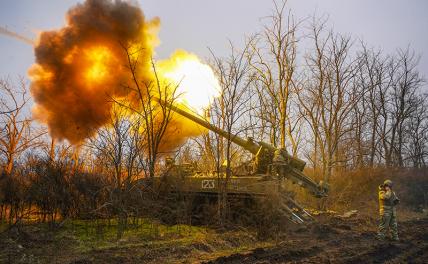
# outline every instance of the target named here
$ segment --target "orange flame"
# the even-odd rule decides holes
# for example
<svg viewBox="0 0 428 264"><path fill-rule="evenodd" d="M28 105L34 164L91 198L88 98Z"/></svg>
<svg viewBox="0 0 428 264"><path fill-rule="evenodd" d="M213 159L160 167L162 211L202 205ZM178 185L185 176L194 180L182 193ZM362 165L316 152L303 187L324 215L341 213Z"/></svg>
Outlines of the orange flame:
<svg viewBox="0 0 428 264"><path fill-rule="evenodd" d="M76 5L67 12L66 26L58 30L41 32L35 47L36 63L30 68L31 90L35 103L33 111L35 118L48 125L51 136L60 140L65 139L75 145L87 138L95 135L97 129L111 121L112 102L111 98L135 100L133 92L126 88L133 78L128 67L128 58L123 47L132 47L127 51L138 59L138 82L153 82L153 72L151 61L157 41L157 30L160 22L157 18L147 21L141 9L127 1L97 0L87 0L83 3ZM200 61L196 55L177 50L171 57L156 64L159 78L163 85L174 83L179 85L178 92L180 102L187 105L200 112L209 105L210 99L218 94L219 85L211 68ZM174 148L187 137L200 134L200 130L182 118L175 116L168 130L170 145L165 148ZM141 52L134 52L133 48Z"/></svg>
<svg viewBox="0 0 428 264"><path fill-rule="evenodd" d="M88 61L89 66L85 73L85 78L89 83L94 82L102 82L108 75L108 69L107 64L112 61L112 56L110 52L107 48L103 47L97 47L85 51L85 56Z"/></svg>
<svg viewBox="0 0 428 264"><path fill-rule="evenodd" d="M218 80L210 66L201 62L197 56L182 50L178 50L167 60L160 61L157 65L157 69L165 82L173 83L178 85L177 92L178 96L178 102L182 103L190 107L195 111L201 115L208 106L213 98L218 96L220 91L220 86Z"/></svg>

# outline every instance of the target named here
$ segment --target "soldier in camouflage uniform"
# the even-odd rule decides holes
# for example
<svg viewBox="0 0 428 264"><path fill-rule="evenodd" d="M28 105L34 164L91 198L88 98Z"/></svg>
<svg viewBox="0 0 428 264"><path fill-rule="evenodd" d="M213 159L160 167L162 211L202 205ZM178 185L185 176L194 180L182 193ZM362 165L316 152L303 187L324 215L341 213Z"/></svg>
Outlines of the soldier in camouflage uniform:
<svg viewBox="0 0 428 264"><path fill-rule="evenodd" d="M397 241L399 240L397 227L397 223L396 206L399 202L399 200L395 193L392 190L392 181L386 179L383 184L379 186L379 200L380 222L379 227L378 238L382 240L385 239L386 233L389 229L391 232L393 240Z"/></svg>

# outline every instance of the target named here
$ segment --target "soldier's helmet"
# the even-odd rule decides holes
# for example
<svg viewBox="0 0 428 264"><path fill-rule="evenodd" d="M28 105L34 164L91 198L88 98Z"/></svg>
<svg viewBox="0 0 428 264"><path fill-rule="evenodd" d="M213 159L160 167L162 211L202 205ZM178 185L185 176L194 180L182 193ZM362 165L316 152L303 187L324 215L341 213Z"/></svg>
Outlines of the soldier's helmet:
<svg viewBox="0 0 428 264"><path fill-rule="evenodd" d="M384 181L383 185L386 186L392 187L393 184L391 180L388 179Z"/></svg>

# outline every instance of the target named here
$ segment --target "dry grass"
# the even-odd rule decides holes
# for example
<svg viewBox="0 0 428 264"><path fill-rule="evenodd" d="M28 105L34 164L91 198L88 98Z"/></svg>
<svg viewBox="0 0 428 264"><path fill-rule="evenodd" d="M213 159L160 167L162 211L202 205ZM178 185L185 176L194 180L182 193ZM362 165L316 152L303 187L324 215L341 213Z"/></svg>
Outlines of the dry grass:
<svg viewBox="0 0 428 264"><path fill-rule="evenodd" d="M400 199L400 210L409 212L414 211L420 211L424 208L428 208L428 171L421 169L405 169L383 168L377 168L373 169L363 169L352 171L340 171L333 175L330 181L330 192L327 198L320 200L312 197L304 190L294 187L296 192L296 200L300 201L307 207L319 208L322 202L326 209L342 212L354 209L358 210L364 214L371 215L376 214L378 207L378 187L386 179L391 179L394 183L394 190ZM309 175L314 174L309 169L308 172Z"/></svg>

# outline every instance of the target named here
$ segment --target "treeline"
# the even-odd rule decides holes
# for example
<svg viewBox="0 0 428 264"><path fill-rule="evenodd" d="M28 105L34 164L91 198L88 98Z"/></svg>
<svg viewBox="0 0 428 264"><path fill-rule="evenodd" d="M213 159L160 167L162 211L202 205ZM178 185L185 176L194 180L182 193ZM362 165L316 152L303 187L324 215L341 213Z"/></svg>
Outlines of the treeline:
<svg viewBox="0 0 428 264"><path fill-rule="evenodd" d="M212 123L228 132L264 141L304 159L320 178L327 180L337 171L376 167L426 167L428 160L428 125L427 96L424 90L425 80L418 70L419 56L409 47L388 54L352 37L335 32L327 26L329 22L322 19L295 20L284 3L275 3L274 12L261 31L249 38L241 50L231 45L230 56L218 57L212 52L211 64L219 79L222 91L207 113ZM232 144L230 140L210 132L193 139L178 150L167 153L161 152L162 142L169 141L164 131L174 116L166 106L153 103L153 95L163 95L163 100L173 103L177 96L171 87L163 87L161 83L144 83L135 78L129 88L141 95L137 104L115 99L110 124L99 129L96 136L77 146L70 146L65 142L56 142L48 139L46 129L33 121L28 112L29 97L26 81L15 82L5 78L0 83L0 159L1 165L0 188L1 219L15 225L23 219L34 217L42 221L54 222L69 218L85 218L89 219L117 217L123 228L130 216L160 215L166 211L180 210L189 205L181 204L174 208L167 208L168 201L163 202L161 196L152 188L153 178L165 172L165 157L173 157L179 162L197 162L201 169L220 171L220 167L226 166L226 185L236 165L249 157L248 153ZM138 78L138 62L130 55L128 68ZM224 219L226 196L222 196L219 208L220 219ZM189 221L188 215L175 213L184 219L178 221Z"/></svg>
<svg viewBox="0 0 428 264"><path fill-rule="evenodd" d="M322 18L313 18L297 22L286 8L285 3L276 3L274 12L262 31L249 38L244 49L238 52L233 45L231 56L224 58L214 57L213 64L221 81L222 95L214 101L210 116L217 125L231 132L265 141L279 148L285 148L294 155L306 159L311 167L328 179L336 169L348 170L381 166L426 168L428 157L428 106L426 82L418 67L420 57L409 46L391 53L371 47L363 41L334 31L328 27L328 21ZM199 144L202 153L206 154L206 144ZM223 150L223 159L233 158Z"/></svg>

